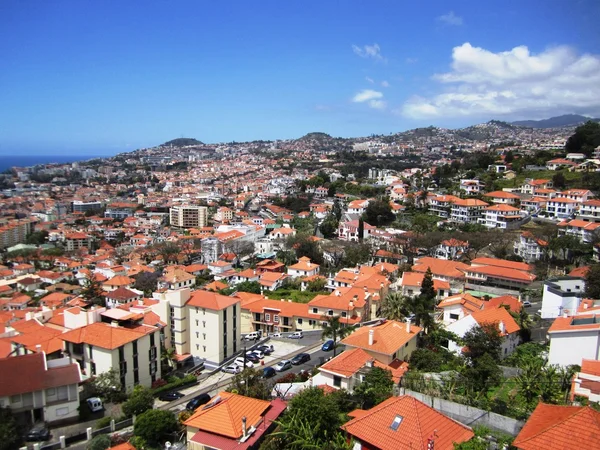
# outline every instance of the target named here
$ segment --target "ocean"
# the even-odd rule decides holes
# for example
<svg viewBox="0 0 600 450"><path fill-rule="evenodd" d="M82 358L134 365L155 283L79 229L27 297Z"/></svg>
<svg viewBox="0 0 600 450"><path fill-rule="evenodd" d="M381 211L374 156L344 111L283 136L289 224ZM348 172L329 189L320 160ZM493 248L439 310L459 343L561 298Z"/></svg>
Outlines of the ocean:
<svg viewBox="0 0 600 450"><path fill-rule="evenodd" d="M58 154L16 155L0 155L0 173L15 166L20 167L27 167L39 164L58 163L66 163L78 161L83 161L100 157L100 158L113 156L119 152L113 152L115 153L93 154L83 154L79 155L71 154Z"/></svg>

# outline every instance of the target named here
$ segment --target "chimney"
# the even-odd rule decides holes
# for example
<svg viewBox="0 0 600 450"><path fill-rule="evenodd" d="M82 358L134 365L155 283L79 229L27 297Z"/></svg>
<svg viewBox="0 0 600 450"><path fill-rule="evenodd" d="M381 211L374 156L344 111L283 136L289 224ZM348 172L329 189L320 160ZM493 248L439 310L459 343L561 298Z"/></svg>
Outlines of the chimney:
<svg viewBox="0 0 600 450"><path fill-rule="evenodd" d="M410 318L407 318L406 321L406 332L409 333L411 332L411 322Z"/></svg>
<svg viewBox="0 0 600 450"><path fill-rule="evenodd" d="M353 309L354 307L354 302L351 300L349 303L349 309Z"/></svg>
<svg viewBox="0 0 600 450"><path fill-rule="evenodd" d="M41 353L42 349L41 351L41 344L36 344L36 353Z"/></svg>
<svg viewBox="0 0 600 450"><path fill-rule="evenodd" d="M369 346L372 346L374 342L374 330L372 329L370 330L369 331L369 340L368 342Z"/></svg>
<svg viewBox="0 0 600 450"><path fill-rule="evenodd" d="M242 433L243 433L242 437L246 437L247 435L247 429L246 420L247 422L246 416L243 416L242 419Z"/></svg>
<svg viewBox="0 0 600 450"><path fill-rule="evenodd" d="M500 321L499 324L499 329L501 334L504 334L506 331L505 325L503 321Z"/></svg>

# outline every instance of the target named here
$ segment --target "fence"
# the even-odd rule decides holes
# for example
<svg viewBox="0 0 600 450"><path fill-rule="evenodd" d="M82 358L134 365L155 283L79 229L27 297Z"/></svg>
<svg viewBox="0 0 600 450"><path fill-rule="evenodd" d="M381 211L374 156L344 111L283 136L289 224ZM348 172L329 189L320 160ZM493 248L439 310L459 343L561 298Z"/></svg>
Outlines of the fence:
<svg viewBox="0 0 600 450"><path fill-rule="evenodd" d="M489 428L493 430L516 436L524 425L524 422L511 418L477 408L434 397L417 392L401 388L400 393L412 396L447 416L470 427L477 425L481 425Z"/></svg>

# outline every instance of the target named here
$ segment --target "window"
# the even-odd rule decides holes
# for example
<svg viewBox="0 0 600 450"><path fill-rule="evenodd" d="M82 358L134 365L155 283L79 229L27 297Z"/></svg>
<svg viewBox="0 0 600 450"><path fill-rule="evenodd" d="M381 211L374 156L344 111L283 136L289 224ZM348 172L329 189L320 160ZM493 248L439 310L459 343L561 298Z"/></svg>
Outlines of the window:
<svg viewBox="0 0 600 450"><path fill-rule="evenodd" d="M199 332L196 332L196 337L199 338Z"/></svg>
<svg viewBox="0 0 600 450"><path fill-rule="evenodd" d="M278 323L279 321L279 316L277 315L275 315L273 319L275 323Z"/></svg>
<svg viewBox="0 0 600 450"><path fill-rule="evenodd" d="M313 326L315 322L314 320L309 320L309 326Z"/></svg>
<svg viewBox="0 0 600 450"><path fill-rule="evenodd" d="M196 349L199 350L200 345L198 344L196 344Z"/></svg>
<svg viewBox="0 0 600 450"><path fill-rule="evenodd" d="M203 346L203 351L206 352L206 346Z"/></svg>
<svg viewBox="0 0 600 450"><path fill-rule="evenodd" d="M312 308L312 312L315 314L318 314L318 308Z"/></svg>
<svg viewBox="0 0 600 450"><path fill-rule="evenodd" d="M198 313L199 312L199 308L197 307L195 307L195 312Z"/></svg>
<svg viewBox="0 0 600 450"><path fill-rule="evenodd" d="M403 420L403 417L399 415L396 415L390 427L393 431L397 431L399 427Z"/></svg>
<svg viewBox="0 0 600 450"><path fill-rule="evenodd" d="M333 380L333 386L338 388L341 387L341 381L342 381L340 376L338 376L334 375Z"/></svg>
<svg viewBox="0 0 600 450"><path fill-rule="evenodd" d="M347 317L347 313L346 311L342 311L341 313L341 317L345 317L343 318Z"/></svg>
<svg viewBox="0 0 600 450"><path fill-rule="evenodd" d="M206 333L203 333L203 340L206 340Z"/></svg>
<svg viewBox="0 0 600 450"><path fill-rule="evenodd" d="M206 325L206 321L203 321L203 326L205 329Z"/></svg>
<svg viewBox="0 0 600 450"><path fill-rule="evenodd" d="M458 314L450 313L449 316L450 319L453 320L457 320L459 319L459 315Z"/></svg>
<svg viewBox="0 0 600 450"><path fill-rule="evenodd" d="M196 320L196 326L199 326L199 320Z"/></svg>
<svg viewBox="0 0 600 450"><path fill-rule="evenodd" d="M265 313L265 321L268 322L271 320L270 315L269 313Z"/></svg>
<svg viewBox="0 0 600 450"><path fill-rule="evenodd" d="M330 311L329 309L327 313L329 316L333 316L333 310L330 309Z"/></svg>

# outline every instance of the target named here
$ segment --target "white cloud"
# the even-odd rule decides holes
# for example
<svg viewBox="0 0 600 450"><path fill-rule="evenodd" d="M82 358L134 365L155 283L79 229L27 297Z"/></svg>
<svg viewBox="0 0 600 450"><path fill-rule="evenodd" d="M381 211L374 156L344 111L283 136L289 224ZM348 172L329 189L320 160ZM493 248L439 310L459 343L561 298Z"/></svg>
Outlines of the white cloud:
<svg viewBox="0 0 600 450"><path fill-rule="evenodd" d="M389 82L385 80L384 79L381 83L382 88L383 87L387 87L386 88L390 86Z"/></svg>
<svg viewBox="0 0 600 450"><path fill-rule="evenodd" d="M367 103L371 108L376 109L386 109L387 103L383 99L383 93L381 92L369 89L366 89L359 92L352 98L352 102L359 103Z"/></svg>
<svg viewBox="0 0 600 450"><path fill-rule="evenodd" d="M459 26L463 25L463 18L454 14L453 10L448 13L440 16L436 18L440 22L442 22L447 25Z"/></svg>
<svg viewBox="0 0 600 450"><path fill-rule="evenodd" d="M385 62L386 60L381 54L380 50L380 46L376 43L372 45L365 45L361 47L356 45L352 45L352 49L355 54L363 58L371 58L376 60Z"/></svg>
<svg viewBox="0 0 600 450"><path fill-rule="evenodd" d="M402 114L414 118L461 116L502 116L537 118L546 117L550 114L576 113L593 115L600 112L600 55L579 54L571 48L563 46L548 49L538 54L532 54L526 46L516 47L509 51L495 53L466 43L453 49L451 72L433 75L433 79L445 87L443 93L427 98L414 96L403 105Z"/></svg>
<svg viewBox="0 0 600 450"><path fill-rule="evenodd" d="M371 78L367 76L366 78L365 76L365 80L371 84L375 83L373 82L375 81Z"/></svg>

